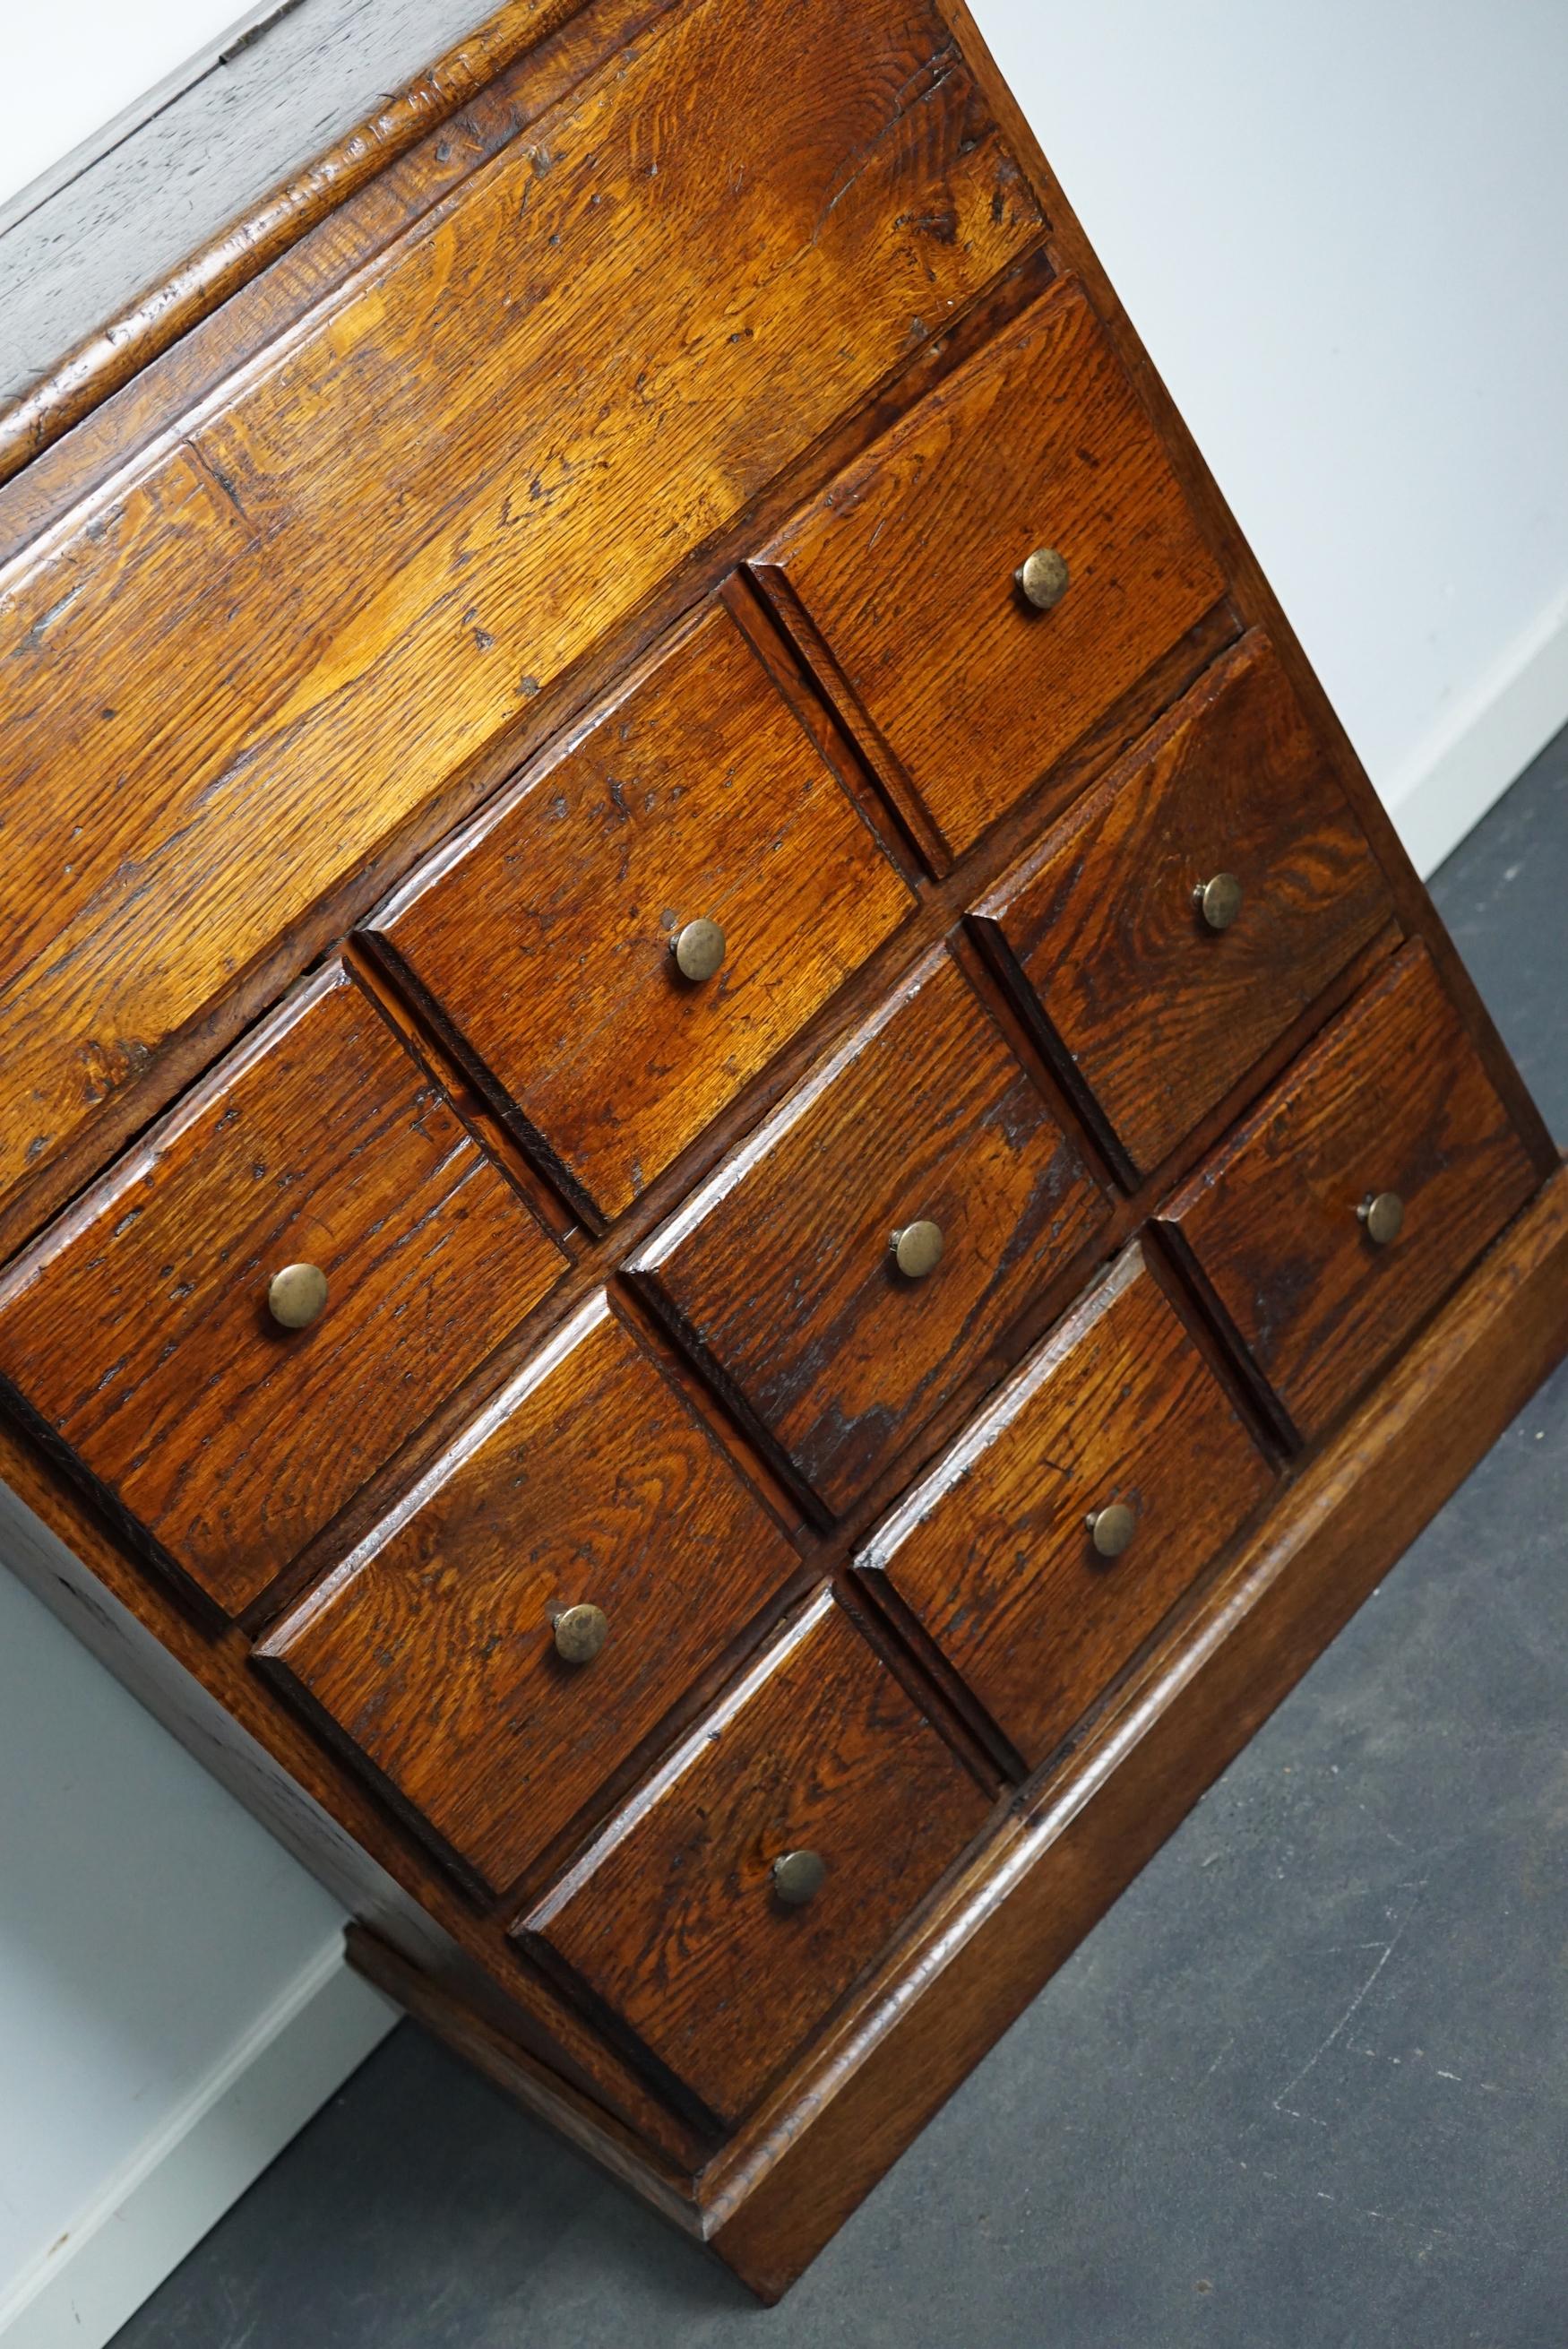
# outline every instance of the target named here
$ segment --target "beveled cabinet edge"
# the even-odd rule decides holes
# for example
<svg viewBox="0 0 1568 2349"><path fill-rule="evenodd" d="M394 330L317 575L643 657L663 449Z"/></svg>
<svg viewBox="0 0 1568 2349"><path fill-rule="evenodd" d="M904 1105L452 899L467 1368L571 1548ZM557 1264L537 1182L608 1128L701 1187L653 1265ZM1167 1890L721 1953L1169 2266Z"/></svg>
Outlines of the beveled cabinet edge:
<svg viewBox="0 0 1568 2349"><path fill-rule="evenodd" d="M1063 1767L1019 1797L1016 1816L951 1889L891 1978L830 2032L810 2062L711 2163L699 2183L705 2240L764 2301L778 2299L1175 1828L1195 1801L1265 1720L1568 1350L1568 1170L1561 1167L1349 1421L1290 1482L1171 1640L1163 1644Z"/></svg>

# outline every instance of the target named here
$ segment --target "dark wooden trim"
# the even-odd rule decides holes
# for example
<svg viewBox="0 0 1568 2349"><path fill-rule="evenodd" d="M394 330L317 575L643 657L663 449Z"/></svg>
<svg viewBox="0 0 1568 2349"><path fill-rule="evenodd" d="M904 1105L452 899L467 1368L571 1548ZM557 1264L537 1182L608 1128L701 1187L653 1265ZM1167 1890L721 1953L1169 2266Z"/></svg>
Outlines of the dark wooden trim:
<svg viewBox="0 0 1568 2349"><path fill-rule="evenodd" d="M822 2048L811 2071L712 2165L700 2184L706 2233L714 2250L766 2301L782 2293L1177 1826L1487 1450L1568 1347L1568 1171L1560 1171L1341 1433L1317 1454L1167 1646L968 1878L961 1880L877 2002Z"/></svg>

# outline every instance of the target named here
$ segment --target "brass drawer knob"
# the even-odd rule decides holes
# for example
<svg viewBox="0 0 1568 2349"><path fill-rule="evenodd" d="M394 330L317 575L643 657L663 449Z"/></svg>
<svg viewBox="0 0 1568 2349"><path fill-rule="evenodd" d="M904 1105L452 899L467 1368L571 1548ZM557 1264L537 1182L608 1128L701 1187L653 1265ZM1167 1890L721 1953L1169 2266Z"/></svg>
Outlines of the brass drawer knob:
<svg viewBox="0 0 1568 2349"><path fill-rule="evenodd" d="M1237 920L1243 908L1243 885L1233 874L1222 872L1199 885L1193 891L1194 901L1208 926L1216 931L1224 931Z"/></svg>
<svg viewBox="0 0 1568 2349"><path fill-rule="evenodd" d="M327 1302L328 1288L325 1273L316 1265L301 1262L284 1268L272 1277L267 1288L267 1308L274 1321L286 1330L294 1330L307 1327L317 1319Z"/></svg>
<svg viewBox="0 0 1568 2349"><path fill-rule="evenodd" d="M726 955L726 936L720 926L711 918L702 917L685 923L672 936L671 947L678 969L686 979L700 982L711 978L719 969Z"/></svg>
<svg viewBox="0 0 1568 2349"><path fill-rule="evenodd" d="M802 1848L781 1856L773 1861L771 1872L774 1891L780 1901L789 1907L800 1907L809 1902L820 1889L826 1874L826 1863L818 1852Z"/></svg>
<svg viewBox="0 0 1568 2349"><path fill-rule="evenodd" d="M918 1220L896 1230L890 1236L890 1247L898 1270L911 1280L922 1279L934 1271L942 1259L944 1245L941 1226L931 1220Z"/></svg>
<svg viewBox="0 0 1568 2349"><path fill-rule="evenodd" d="M553 1637L557 1653L567 1662L579 1665L593 1661L603 1649L608 1634L607 1618L601 1609L591 1603L577 1603L561 1609L553 1619Z"/></svg>
<svg viewBox="0 0 1568 2349"><path fill-rule="evenodd" d="M1387 1246L1397 1239L1402 1228L1405 1212L1404 1203L1398 1194L1388 1191L1371 1194L1358 1206L1357 1213L1369 1238L1378 1247Z"/></svg>
<svg viewBox="0 0 1568 2349"><path fill-rule="evenodd" d="M1015 574L1016 583L1027 602L1037 610L1049 610L1062 598L1069 583L1068 566L1061 553L1052 548L1042 548L1030 552Z"/></svg>
<svg viewBox="0 0 1568 2349"><path fill-rule="evenodd" d="M1135 1513L1127 1504L1112 1503L1090 1514L1086 1520L1094 1549L1103 1558L1116 1558L1125 1552L1131 1541L1136 1528Z"/></svg>

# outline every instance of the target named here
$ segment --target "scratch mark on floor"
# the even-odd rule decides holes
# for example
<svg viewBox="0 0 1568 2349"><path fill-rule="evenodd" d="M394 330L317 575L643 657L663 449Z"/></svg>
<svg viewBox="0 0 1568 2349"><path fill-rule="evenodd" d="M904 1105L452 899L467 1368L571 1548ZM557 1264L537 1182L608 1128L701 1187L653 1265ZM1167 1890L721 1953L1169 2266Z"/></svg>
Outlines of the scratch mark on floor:
<svg viewBox="0 0 1568 2349"><path fill-rule="evenodd" d="M1416 1896L1408 1911L1396 1927L1387 1944L1366 1944L1379 1949L1376 1962L1335 2024L1300 2069L1272 2099L1274 2108L1286 2116L1311 2119L1318 2126L1328 2126L1321 2117L1305 2115L1284 2100L1292 2096L1326 2053L1336 2044L1365 2002L1391 1959L1418 1908L1428 1881L1424 1878L1412 1888Z"/></svg>

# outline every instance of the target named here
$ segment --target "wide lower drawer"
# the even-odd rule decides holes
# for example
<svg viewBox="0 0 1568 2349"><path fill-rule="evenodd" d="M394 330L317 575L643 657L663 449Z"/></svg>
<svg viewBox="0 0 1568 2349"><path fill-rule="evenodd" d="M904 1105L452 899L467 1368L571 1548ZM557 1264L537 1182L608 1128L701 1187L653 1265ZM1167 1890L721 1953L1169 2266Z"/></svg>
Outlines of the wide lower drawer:
<svg viewBox="0 0 1568 2349"><path fill-rule="evenodd" d="M398 1806L490 1889L504 1890L573 1818L705 1670L715 1665L799 1565L796 1552L687 1398L634 1340L601 1294L527 1367L332 1578L264 1642L260 1660L305 1698L330 1733L365 1758Z"/></svg>
<svg viewBox="0 0 1568 2349"><path fill-rule="evenodd" d="M755 567L783 616L824 648L851 724L866 720L896 763L889 777L950 855L960 855L1219 601L1224 584L1149 419L1079 285L1058 285L843 473L763 552Z"/></svg>
<svg viewBox="0 0 1568 2349"><path fill-rule="evenodd" d="M0 1375L57 1447L90 1476L144 1549L227 1611L241 1612L558 1279L565 1259L356 983L336 964L304 986L13 1268L0 1294Z"/></svg>
<svg viewBox="0 0 1568 2349"><path fill-rule="evenodd" d="M1165 1208L1162 1217L1301 1435L1315 1435L1336 1416L1440 1301L1535 1188L1533 1164L1423 947L1410 945L1294 1065L1243 1124Z"/></svg>
<svg viewBox="0 0 1568 2349"><path fill-rule="evenodd" d="M568 1971L626 2025L650 2054L723 2122L736 2121L757 2099L980 1829L990 1800L825 1592L556 1889L520 1923L519 1935L547 1961Z"/></svg>
<svg viewBox="0 0 1568 2349"><path fill-rule="evenodd" d="M1255 632L1216 664L1140 746L987 895L970 917L1025 1006L1042 1012L1056 1050L1138 1174L1150 1174L1393 916L1385 879L1267 639Z"/></svg>
<svg viewBox="0 0 1568 2349"><path fill-rule="evenodd" d="M369 926L372 936L573 1202L601 1224L626 1208L913 909L913 896L734 618L715 604L562 748L547 754L466 833L407 884Z"/></svg>
<svg viewBox="0 0 1568 2349"><path fill-rule="evenodd" d="M680 1336L830 1510L841 1510L873 1478L1039 1289L1065 1269L1109 1214L1108 1199L994 1019L946 950L937 950L647 1246L628 1267Z"/></svg>
<svg viewBox="0 0 1568 2349"><path fill-rule="evenodd" d="M942 1651L1026 1763L1036 1765L1055 1750L1270 1487L1273 1472L1135 1245L1093 1293L1023 1366L963 1438L878 1531L854 1562L861 1572L882 1578Z"/></svg>

